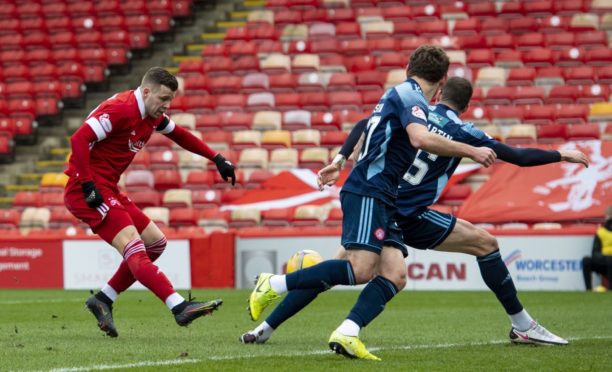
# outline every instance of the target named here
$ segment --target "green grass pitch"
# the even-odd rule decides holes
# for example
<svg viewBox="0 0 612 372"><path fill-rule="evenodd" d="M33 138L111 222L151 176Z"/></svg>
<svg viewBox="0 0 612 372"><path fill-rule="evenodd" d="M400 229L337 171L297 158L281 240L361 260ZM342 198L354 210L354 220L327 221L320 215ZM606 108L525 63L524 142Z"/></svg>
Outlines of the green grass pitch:
<svg viewBox="0 0 612 372"><path fill-rule="evenodd" d="M610 371L612 367L612 293L544 292L522 292L520 297L527 310L548 329L570 340L570 346L554 347L512 345L508 342L509 320L492 294L488 292L403 292L387 305L386 311L360 334L371 352L382 358L382 362L349 360L328 351L327 340L332 330L344 319L357 297L359 291L332 291L321 295L311 306L279 328L273 337L264 345L243 345L237 340L240 334L254 327L245 309L249 292L242 290L197 290L192 293L199 299L223 298L225 303L214 316L197 320L188 328L178 327L166 307L148 291L131 291L119 297L114 310L115 322L120 335L115 340L105 336L98 329L92 316L84 309L85 291L65 291L1 290L0 295L0 371L14 370L23 371L40 370L49 371L128 370L233 371L237 370L292 371L312 370L403 371Z"/></svg>

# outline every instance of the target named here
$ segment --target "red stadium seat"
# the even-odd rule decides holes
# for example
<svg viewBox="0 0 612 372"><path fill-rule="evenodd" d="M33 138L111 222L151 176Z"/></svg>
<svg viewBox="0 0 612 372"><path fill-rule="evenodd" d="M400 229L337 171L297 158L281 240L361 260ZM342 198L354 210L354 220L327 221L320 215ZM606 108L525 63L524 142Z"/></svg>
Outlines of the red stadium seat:
<svg viewBox="0 0 612 372"><path fill-rule="evenodd" d="M485 36L495 36L500 35L507 34L509 30L509 21L505 19L492 18L488 18L481 21L481 34Z"/></svg>
<svg viewBox="0 0 612 372"><path fill-rule="evenodd" d="M161 197L160 193L154 190L143 190L136 192L131 192L129 195L130 199L140 208L153 207L157 207L161 205Z"/></svg>
<svg viewBox="0 0 612 372"><path fill-rule="evenodd" d="M589 105L581 105L578 104L574 105L564 105L560 107L557 111L556 118L556 123L578 124L582 124L588 122L589 109Z"/></svg>
<svg viewBox="0 0 612 372"><path fill-rule="evenodd" d="M532 67L525 67L521 68L514 68L510 70L506 80L506 86L530 86L534 85L534 81L536 77L536 69Z"/></svg>
<svg viewBox="0 0 612 372"><path fill-rule="evenodd" d="M439 202L444 205L460 205L471 195L472 191L471 187L467 184L456 184L450 187L446 191L442 196Z"/></svg>
<svg viewBox="0 0 612 372"><path fill-rule="evenodd" d="M256 188L264 182L266 181L274 175L274 173L268 170L262 169L254 169L251 173L248 179L244 184L244 188L251 189Z"/></svg>
<svg viewBox="0 0 612 372"><path fill-rule="evenodd" d="M194 189L192 192L192 204L193 208L215 208L221 206L221 199L222 191L218 190L212 190L209 188L203 188L199 189Z"/></svg>
<svg viewBox="0 0 612 372"><path fill-rule="evenodd" d="M590 66L610 66L612 63L612 50L608 47L598 47L596 48L588 49L585 53L585 63Z"/></svg>
<svg viewBox="0 0 612 372"><path fill-rule="evenodd" d="M321 133L321 139L320 143L321 147L325 147L330 149L338 146L342 146L348 136L348 132L338 131L325 131Z"/></svg>
<svg viewBox="0 0 612 372"><path fill-rule="evenodd" d="M555 59L552 50L545 48L535 48L524 52L523 57L523 62L525 66L530 67L547 67L551 66L555 63Z"/></svg>
<svg viewBox="0 0 612 372"><path fill-rule="evenodd" d="M488 66L494 66L495 56L493 51L489 49L473 49L468 52L467 57L466 63L468 67L473 68L478 68Z"/></svg>
<svg viewBox="0 0 612 372"><path fill-rule="evenodd" d="M297 76L289 73L281 74L269 75L269 81L270 91L277 93L290 93L295 92L298 82Z"/></svg>
<svg viewBox="0 0 612 372"><path fill-rule="evenodd" d="M576 100L580 93L578 86L569 86L561 85L559 86L553 86L549 92L549 96L545 99L545 103L550 104L572 104L576 102Z"/></svg>
<svg viewBox="0 0 612 372"><path fill-rule="evenodd" d="M17 210L21 211L27 207L37 207L37 208L41 206L41 194L38 192L24 191L20 191L15 194L13 201L12 207Z"/></svg>
<svg viewBox="0 0 612 372"><path fill-rule="evenodd" d="M576 100L576 103L581 104L588 104L598 102L605 102L609 100L610 94L610 88L606 85L595 84L593 85L585 85L579 87L579 93Z"/></svg>
<svg viewBox="0 0 612 372"><path fill-rule="evenodd" d="M558 51L555 64L562 67L578 67L583 65L586 55L585 51L581 48L574 47L572 48L562 49Z"/></svg>
<svg viewBox="0 0 612 372"><path fill-rule="evenodd" d="M568 126L568 140L573 141L583 140L600 139L600 130L598 124L593 123L591 124L572 124Z"/></svg>
<svg viewBox="0 0 612 372"><path fill-rule="evenodd" d="M312 129L316 129L322 132L321 135L321 144L323 147L323 141L327 131L337 132L341 125L339 116L337 113L327 112L313 112L311 119L311 125ZM332 138L335 134L331 134ZM346 138L346 136L343 137Z"/></svg>
<svg viewBox="0 0 612 372"><path fill-rule="evenodd" d="M169 220L169 224L171 227L188 226L197 226L199 215L196 209L188 208L175 208L170 210Z"/></svg>
<svg viewBox="0 0 612 372"><path fill-rule="evenodd" d="M568 126L565 124L549 124L545 125L540 125L536 127L537 131L537 137L539 143L563 143L567 141L568 135L567 130Z"/></svg>
<svg viewBox="0 0 612 372"><path fill-rule="evenodd" d="M262 226L272 227L283 226L289 226L294 212L293 208L278 208L264 211L263 210L261 214L262 220L261 219Z"/></svg>
<svg viewBox="0 0 612 372"><path fill-rule="evenodd" d="M177 188L181 188L182 184L180 173L176 170L166 169L153 170L154 182L154 188L159 191L164 191L170 189Z"/></svg>
<svg viewBox="0 0 612 372"><path fill-rule="evenodd" d="M490 112L490 116L492 124L499 125L508 125L519 124L523 122L524 114L524 107L519 105L511 105L507 106L492 106Z"/></svg>
<svg viewBox="0 0 612 372"><path fill-rule="evenodd" d="M557 114L557 105L535 105L531 106L529 105L525 106L524 113L524 121L525 123L538 125L551 124L555 122Z"/></svg>
<svg viewBox="0 0 612 372"><path fill-rule="evenodd" d="M565 69L564 72L564 77L567 85L579 85L594 84L596 77L594 68L590 66L577 66L577 67Z"/></svg>
<svg viewBox="0 0 612 372"><path fill-rule="evenodd" d="M534 48L541 48L545 47L545 37L542 33L536 32L529 32L531 33L520 34L516 39L516 50L528 50Z"/></svg>
<svg viewBox="0 0 612 372"><path fill-rule="evenodd" d="M522 86L518 86L513 99L513 104L518 105L532 104L530 105L538 104L543 104L545 97L545 91L544 87Z"/></svg>
<svg viewBox="0 0 612 372"><path fill-rule="evenodd" d="M574 47L575 45L575 34L570 32L562 32L558 33L554 33L544 34L545 38L546 46L551 49L555 50L559 50Z"/></svg>

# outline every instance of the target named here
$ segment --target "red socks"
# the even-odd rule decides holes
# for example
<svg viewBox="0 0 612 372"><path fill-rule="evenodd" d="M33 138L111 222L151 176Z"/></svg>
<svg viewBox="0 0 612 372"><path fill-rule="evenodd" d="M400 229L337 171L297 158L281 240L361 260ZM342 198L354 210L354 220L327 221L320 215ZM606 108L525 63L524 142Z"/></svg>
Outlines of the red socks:
<svg viewBox="0 0 612 372"><path fill-rule="evenodd" d="M118 270L108 284L118 293L126 289L136 280L137 280L150 290L159 298L164 301L175 291L167 278L152 261L153 257L149 258L146 253L144 243L139 239L135 239L127 244L124 249L124 260ZM163 247L159 241L154 244L160 243L153 256L157 255L155 258L159 257L165 246L165 237ZM125 265L128 269L128 272L125 271Z"/></svg>
<svg viewBox="0 0 612 372"><path fill-rule="evenodd" d="M108 285L113 288L116 292L118 294L128 289L136 280L129 268L127 262L123 259L118 269L111 279L109 280ZM162 236L162 238L150 245L145 247L148 256L153 263L158 257L159 258L165 249L167 242L166 238Z"/></svg>

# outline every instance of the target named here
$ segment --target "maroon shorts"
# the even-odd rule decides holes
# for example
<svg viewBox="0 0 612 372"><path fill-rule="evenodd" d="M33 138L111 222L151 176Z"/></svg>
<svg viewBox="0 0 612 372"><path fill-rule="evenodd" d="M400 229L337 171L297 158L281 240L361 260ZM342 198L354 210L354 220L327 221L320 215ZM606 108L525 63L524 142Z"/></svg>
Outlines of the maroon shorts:
<svg viewBox="0 0 612 372"><path fill-rule="evenodd" d="M151 221L129 198L114 188L109 187L103 184L97 184L96 186L105 200L104 204L96 209L89 207L86 203L80 183L71 178L66 186L64 194L64 201L67 208L73 215L91 227L92 231L97 234L110 244L115 235L124 228L131 225L135 226L140 234L148 225Z"/></svg>

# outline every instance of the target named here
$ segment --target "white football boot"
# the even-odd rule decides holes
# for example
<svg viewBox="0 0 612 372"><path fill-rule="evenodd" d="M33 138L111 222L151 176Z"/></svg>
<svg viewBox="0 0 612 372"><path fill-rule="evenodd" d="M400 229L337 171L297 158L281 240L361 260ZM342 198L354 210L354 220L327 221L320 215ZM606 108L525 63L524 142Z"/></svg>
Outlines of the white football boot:
<svg viewBox="0 0 612 372"><path fill-rule="evenodd" d="M556 345L567 345L568 341L552 333L534 321L531 327L526 331L520 331L513 327L510 332L509 336L512 343L521 344Z"/></svg>

